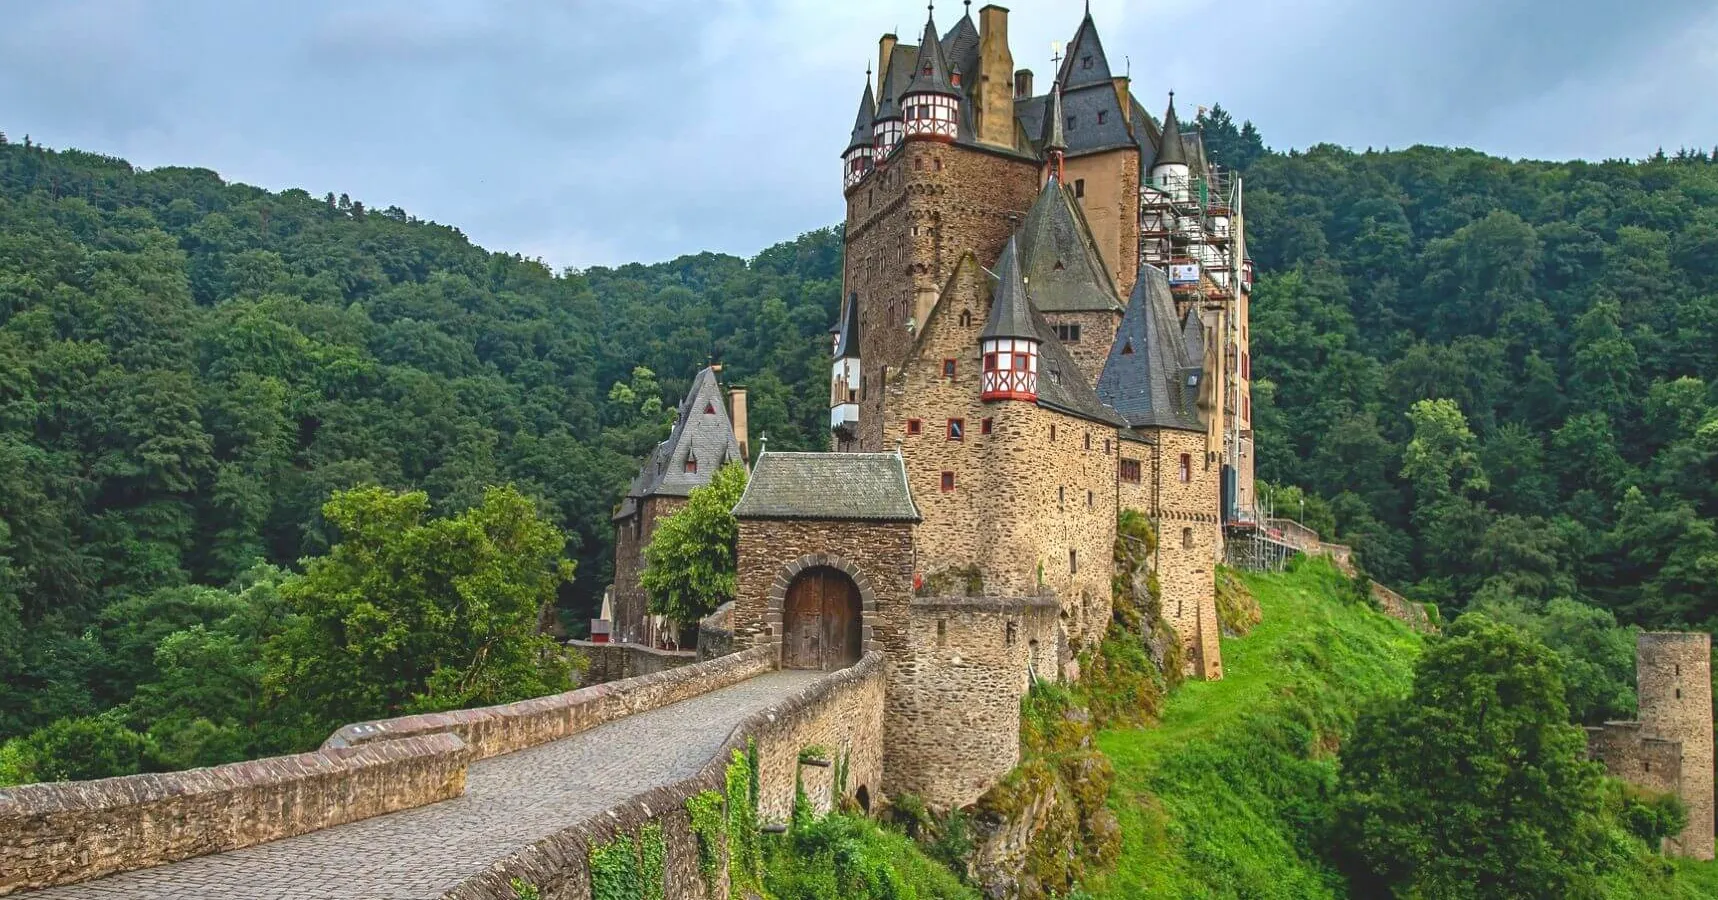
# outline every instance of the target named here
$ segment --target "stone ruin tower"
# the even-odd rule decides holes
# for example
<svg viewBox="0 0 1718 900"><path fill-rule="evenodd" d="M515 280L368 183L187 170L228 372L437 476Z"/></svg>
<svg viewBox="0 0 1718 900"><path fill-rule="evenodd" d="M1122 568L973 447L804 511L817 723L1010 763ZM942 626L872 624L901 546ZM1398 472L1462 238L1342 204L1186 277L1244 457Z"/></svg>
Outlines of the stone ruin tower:
<svg viewBox="0 0 1718 900"><path fill-rule="evenodd" d="M1709 634L1688 632L1647 632L1637 638L1638 721L1608 722L1601 728L1588 728L1590 755L1604 763L1610 775L1651 790L1676 794L1688 808L1688 825L1681 834L1666 840L1665 852L1705 860L1714 859L1714 725L1711 690L1711 638Z"/></svg>

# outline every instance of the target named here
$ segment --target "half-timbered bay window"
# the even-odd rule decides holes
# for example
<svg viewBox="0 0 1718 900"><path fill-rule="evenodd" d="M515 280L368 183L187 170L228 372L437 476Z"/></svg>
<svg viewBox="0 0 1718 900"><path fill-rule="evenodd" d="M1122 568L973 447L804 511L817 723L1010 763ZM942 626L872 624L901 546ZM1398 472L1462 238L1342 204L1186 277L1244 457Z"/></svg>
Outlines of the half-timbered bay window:
<svg viewBox="0 0 1718 900"><path fill-rule="evenodd" d="M982 399L1035 399L1037 391L1038 361L1038 346L1036 341L1014 338L986 339L982 344L983 366L981 385Z"/></svg>

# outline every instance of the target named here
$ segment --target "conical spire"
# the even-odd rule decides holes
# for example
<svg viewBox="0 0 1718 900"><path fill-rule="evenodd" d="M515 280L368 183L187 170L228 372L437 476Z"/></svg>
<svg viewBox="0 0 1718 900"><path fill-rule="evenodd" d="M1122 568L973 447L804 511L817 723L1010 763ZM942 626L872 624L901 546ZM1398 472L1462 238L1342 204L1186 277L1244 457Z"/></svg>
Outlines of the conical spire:
<svg viewBox="0 0 1718 900"><path fill-rule="evenodd" d="M1088 7L1072 40L1068 43L1064 60L1058 72L1057 79L1064 87L1070 90L1092 84L1111 82L1111 71L1092 16Z"/></svg>
<svg viewBox="0 0 1718 900"><path fill-rule="evenodd" d="M943 53L934 22L934 18L928 17L918 51L918 55L912 77L902 94L917 93L930 93L959 96L959 92L952 86L949 77L949 67Z"/></svg>
<svg viewBox="0 0 1718 900"><path fill-rule="evenodd" d="M874 138L873 132L874 126L875 102L871 85L870 72L867 71L866 83L847 149L849 151L872 146Z"/></svg>
<svg viewBox="0 0 1718 900"><path fill-rule="evenodd" d="M1140 266L1136 283L1097 386L1098 397L1135 427L1170 428L1193 431L1203 430L1197 406L1201 376L1196 362L1187 360L1187 347L1176 315L1166 273L1154 266Z"/></svg>
<svg viewBox="0 0 1718 900"><path fill-rule="evenodd" d="M1040 336L1033 323L1033 315L1020 263L1015 239L1011 237L1000 255L995 273L998 283L994 290L991 309L985 326L980 335L981 339L1020 338L1039 340Z"/></svg>
<svg viewBox="0 0 1718 900"><path fill-rule="evenodd" d="M1174 91L1169 93L1169 105L1165 114L1160 143L1157 152L1154 165L1180 164L1185 166L1188 162L1174 106Z"/></svg>
<svg viewBox="0 0 1718 900"><path fill-rule="evenodd" d="M903 86L893 77L897 67L892 60L885 70L879 73L874 122L881 122L889 120L898 120L903 117L898 101Z"/></svg>
<svg viewBox="0 0 1718 900"><path fill-rule="evenodd" d="M1053 152L1062 152L1067 149L1062 98L1060 82L1053 84L1048 98L1042 132L1042 150L1047 155Z"/></svg>

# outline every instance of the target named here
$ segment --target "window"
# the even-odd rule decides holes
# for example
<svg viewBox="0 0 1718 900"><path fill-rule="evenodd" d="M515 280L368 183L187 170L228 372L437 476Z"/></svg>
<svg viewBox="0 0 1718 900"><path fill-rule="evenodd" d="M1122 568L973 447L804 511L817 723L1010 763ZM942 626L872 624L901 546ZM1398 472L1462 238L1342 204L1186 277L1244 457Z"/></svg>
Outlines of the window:
<svg viewBox="0 0 1718 900"><path fill-rule="evenodd" d="M1079 343L1081 339L1081 325L1076 323L1054 325L1057 338L1064 343Z"/></svg>
<svg viewBox="0 0 1718 900"><path fill-rule="evenodd" d="M947 439L950 441L960 441L964 440L964 419L949 419L947 422Z"/></svg>
<svg viewBox="0 0 1718 900"><path fill-rule="evenodd" d="M1107 119L1107 111L1100 111L1097 112L1097 123L1101 125L1105 123Z"/></svg>
<svg viewBox="0 0 1718 900"><path fill-rule="evenodd" d="M1077 125L1077 116L1067 116L1067 128L1071 130L1075 129Z"/></svg>
<svg viewBox="0 0 1718 900"><path fill-rule="evenodd" d="M1049 438L1052 443L1055 442L1057 434L1057 428L1055 424L1051 424L1049 432Z"/></svg>
<svg viewBox="0 0 1718 900"><path fill-rule="evenodd" d="M1084 449L1088 451L1092 449L1092 440L1089 432L1084 435Z"/></svg>
<svg viewBox="0 0 1718 900"><path fill-rule="evenodd" d="M1182 453L1179 459L1179 480L1184 483L1188 483L1191 481L1192 469L1192 459L1190 454Z"/></svg>
<svg viewBox="0 0 1718 900"><path fill-rule="evenodd" d="M942 374L944 378L954 378L956 374L956 360L952 358L944 358L942 365Z"/></svg>
<svg viewBox="0 0 1718 900"><path fill-rule="evenodd" d="M706 404L703 410L703 414L708 415L713 415L715 411L712 403L706 403Z"/></svg>
<svg viewBox="0 0 1718 900"><path fill-rule="evenodd" d="M1065 504L1065 487L1059 485L1058 490L1058 506L1060 507Z"/></svg>
<svg viewBox="0 0 1718 900"><path fill-rule="evenodd" d="M941 171L943 167L943 164L940 158L934 158L933 161L933 167L935 171Z"/></svg>
<svg viewBox="0 0 1718 900"><path fill-rule="evenodd" d="M940 478L940 488L942 492L952 492L955 487L955 474L951 471L942 471Z"/></svg>
<svg viewBox="0 0 1718 900"><path fill-rule="evenodd" d="M1082 57L1082 69L1089 69L1093 68L1093 57L1089 54Z"/></svg>
<svg viewBox="0 0 1718 900"><path fill-rule="evenodd" d="M1077 550L1073 549L1069 549L1069 560L1070 574L1076 574L1078 570Z"/></svg>
<svg viewBox="0 0 1718 900"><path fill-rule="evenodd" d="M947 640L947 619L938 619L936 627L936 638L938 646L946 646Z"/></svg>
<svg viewBox="0 0 1718 900"><path fill-rule="evenodd" d="M1674 689L1674 699L1681 699L1682 693L1680 688Z"/></svg>
<svg viewBox="0 0 1718 900"><path fill-rule="evenodd" d="M969 327L972 322L972 315L970 310L963 310L959 318L960 325L963 327Z"/></svg>
<svg viewBox="0 0 1718 900"><path fill-rule="evenodd" d="M1005 645L1010 646L1014 645L1017 641L1018 623L1011 619L1007 621L1005 631Z"/></svg>
<svg viewBox="0 0 1718 900"><path fill-rule="evenodd" d="M1088 508L1093 507L1095 498L1094 491L1088 490L1087 495L1087 504Z"/></svg>
<svg viewBox="0 0 1718 900"><path fill-rule="evenodd" d="M1084 194L1084 179L1075 179L1074 184L1074 194L1076 198L1083 198Z"/></svg>
<svg viewBox="0 0 1718 900"><path fill-rule="evenodd" d="M914 171L922 171L924 161L922 157L914 159Z"/></svg>
<svg viewBox="0 0 1718 900"><path fill-rule="evenodd" d="M1250 379L1250 353L1242 353L1242 363L1243 377Z"/></svg>
<svg viewBox="0 0 1718 900"><path fill-rule="evenodd" d="M1184 527L1182 530L1182 543L1183 549L1193 549L1194 545L1193 531L1191 527Z"/></svg>
<svg viewBox="0 0 1718 900"><path fill-rule="evenodd" d="M689 456L684 463L684 473L697 473L698 469L698 464L696 459Z"/></svg>
<svg viewBox="0 0 1718 900"><path fill-rule="evenodd" d="M922 423L920 419L908 419L906 425L906 433L910 436L920 435L922 429Z"/></svg>
<svg viewBox="0 0 1718 900"><path fill-rule="evenodd" d="M1138 484L1141 480L1141 464L1139 460L1122 458L1119 463L1120 480L1129 483Z"/></svg>
<svg viewBox="0 0 1718 900"><path fill-rule="evenodd" d="M981 435L991 435L993 428L993 418L983 418L981 421Z"/></svg>
<svg viewBox="0 0 1718 900"><path fill-rule="evenodd" d="M1107 457L1111 452L1111 440L1106 439L1104 443L1104 452Z"/></svg>

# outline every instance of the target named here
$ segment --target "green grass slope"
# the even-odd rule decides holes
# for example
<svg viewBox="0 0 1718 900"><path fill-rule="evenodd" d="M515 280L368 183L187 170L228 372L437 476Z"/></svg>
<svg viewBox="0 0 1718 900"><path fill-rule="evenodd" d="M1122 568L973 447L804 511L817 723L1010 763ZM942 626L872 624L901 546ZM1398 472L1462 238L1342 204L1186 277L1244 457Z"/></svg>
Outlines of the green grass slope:
<svg viewBox="0 0 1718 900"><path fill-rule="evenodd" d="M1289 573L1243 576L1262 608L1263 622L1246 637L1224 640L1225 680L1186 684L1172 696L1157 727L1101 732L1098 746L1115 764L1117 782L1110 801L1123 827L1123 848L1118 867L1085 887L1096 898L1310 898L1346 896L1343 881L1321 860L1309 837L1335 779L1338 736L1346 732L1359 708L1372 697L1406 692L1422 638L1358 602L1343 602L1350 590L1344 577L1324 561L1312 561Z"/></svg>

